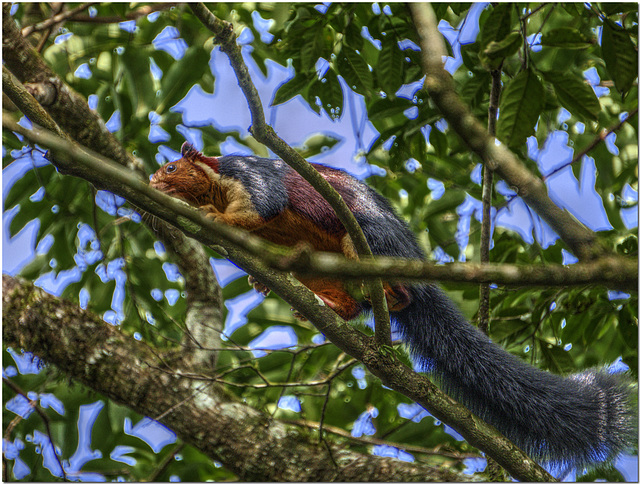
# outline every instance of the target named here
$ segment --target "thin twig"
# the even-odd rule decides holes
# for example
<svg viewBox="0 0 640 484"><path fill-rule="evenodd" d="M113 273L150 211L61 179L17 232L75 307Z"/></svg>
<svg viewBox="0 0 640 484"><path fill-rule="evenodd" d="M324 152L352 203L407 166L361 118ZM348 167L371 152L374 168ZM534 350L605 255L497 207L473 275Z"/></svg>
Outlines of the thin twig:
<svg viewBox="0 0 640 484"><path fill-rule="evenodd" d="M158 465L154 471L143 481L148 482L157 482L158 478L166 469L170 465L172 461L175 457L185 446L185 442L179 442L174 448Z"/></svg>
<svg viewBox="0 0 640 484"><path fill-rule="evenodd" d="M168 9L178 4L175 2L169 2L165 3L160 3L153 5L147 5L139 8L122 16L117 15L109 16L97 16L93 17L88 15L79 14L74 16L70 21L85 23L99 23L104 24L117 23L129 20L135 20L139 18L150 14L154 12Z"/></svg>
<svg viewBox="0 0 640 484"><path fill-rule="evenodd" d="M331 386L331 381L329 381L327 385L324 401L322 406L318 428L319 437L320 441L324 441L323 433L323 429L324 419L328 402L330 398Z"/></svg>
<svg viewBox="0 0 640 484"><path fill-rule="evenodd" d="M493 171L486 162L483 167L482 202L483 212L481 230L480 263L485 264L490 263L490 256L491 230L492 222L491 218L493 183ZM501 90L501 67L491 71L492 81L488 114L488 132L490 136L495 137L497 118L497 114ZM490 286L488 282L480 284L479 293L479 307L478 311L479 319L478 326L484 333L488 334L489 330L490 296Z"/></svg>
<svg viewBox="0 0 640 484"><path fill-rule="evenodd" d="M41 53L46 43L50 36L53 31L53 25L46 28L41 37L35 49L38 53ZM65 5L64 3L52 3L53 10L51 14L56 15L61 12Z"/></svg>
<svg viewBox="0 0 640 484"><path fill-rule="evenodd" d="M628 113L627 117L617 123L613 126L607 129L603 129L592 141L586 148L576 155L573 158L570 162L555 169L546 175L543 176L543 180L547 180L557 173L579 161L600 143L605 140L608 135L616 131L626 122L638 113L638 106Z"/></svg>
<svg viewBox="0 0 640 484"><path fill-rule="evenodd" d="M529 12L529 13L522 17L522 19L520 19L524 21L541 9L549 5L548 3L544 3L542 4Z"/></svg>
<svg viewBox="0 0 640 484"><path fill-rule="evenodd" d="M16 384L8 378L4 377L2 379L4 383L16 393L19 394L28 400L30 405L42 419L53 453L61 471L63 479L67 482L67 475L56 451L52 436L49 419L48 415L44 411L38 404L38 402L30 399L24 391ZM44 456L44 447L41 452Z"/></svg>
<svg viewBox="0 0 640 484"><path fill-rule="evenodd" d="M74 9L59 13L42 22L24 27L21 32L24 37L28 37L31 33L48 29L56 24L64 21L74 16L80 12L94 5L100 4L98 2L92 2L88 3L82 4Z"/></svg>
<svg viewBox="0 0 640 484"><path fill-rule="evenodd" d="M190 395L174 405L161 414L156 417L151 417L156 421L160 422L164 417L189 401L193 400L200 393L202 393L213 383L211 382L203 385L198 388L194 389Z"/></svg>
<svg viewBox="0 0 640 484"><path fill-rule="evenodd" d="M370 437L355 437L349 432L337 427L326 425L321 427L327 432L347 439L360 444L373 445L383 445L390 446L413 453L429 455L438 455L458 460L462 460L466 458L470 458L479 457L480 455L476 453L445 452L435 449L430 449L422 447L394 442L383 439ZM282 422L293 425L315 429L321 429L320 422L315 422L302 420L282 420ZM411 422L411 419L406 422Z"/></svg>
<svg viewBox="0 0 640 484"><path fill-rule="evenodd" d="M190 3L189 6L202 24L216 35L215 42L219 44L221 49L228 57L250 109L252 124L249 130L257 140L266 145L302 176L331 206L344 227L358 256L368 258L373 256L368 243L355 217L342 198L330 184L299 154L277 135L271 126L267 125L260 97L250 76L230 23L220 20L202 3ZM377 278L366 282L370 297L375 321L375 341L381 346L391 346L390 322L382 280Z"/></svg>

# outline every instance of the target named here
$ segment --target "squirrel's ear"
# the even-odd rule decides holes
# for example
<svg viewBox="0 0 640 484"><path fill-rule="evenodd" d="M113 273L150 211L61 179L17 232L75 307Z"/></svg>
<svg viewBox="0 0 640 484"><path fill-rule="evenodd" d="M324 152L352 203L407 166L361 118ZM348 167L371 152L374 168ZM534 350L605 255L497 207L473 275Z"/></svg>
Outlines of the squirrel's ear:
<svg viewBox="0 0 640 484"><path fill-rule="evenodd" d="M196 149L188 142L184 142L181 148L181 153L183 157L188 158L192 158L198 156L202 154Z"/></svg>

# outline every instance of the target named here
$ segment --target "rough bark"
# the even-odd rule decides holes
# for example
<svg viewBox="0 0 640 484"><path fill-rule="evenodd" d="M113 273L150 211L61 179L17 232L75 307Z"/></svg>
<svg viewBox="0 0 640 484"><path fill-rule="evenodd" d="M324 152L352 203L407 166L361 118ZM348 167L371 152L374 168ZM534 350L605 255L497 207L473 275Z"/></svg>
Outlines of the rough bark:
<svg viewBox="0 0 640 484"><path fill-rule="evenodd" d="M11 3L3 3L2 10L2 44L3 64L24 84L29 84L32 94L53 90L55 94L52 99L44 103L43 107L66 133L81 144L95 149L96 146L105 147L111 158L126 166L138 166L136 160L126 152L122 146L106 128L104 123L97 113L89 109L86 99L71 88L58 77L49 67L42 58L22 35L13 18L9 13L11 7Z"/></svg>
<svg viewBox="0 0 640 484"><path fill-rule="evenodd" d="M170 368L161 362L155 352L145 344L127 336L91 312L82 310L75 304L49 295L28 283L3 274L3 336L6 343L31 351L46 362L55 366L66 375L113 400L143 414L155 418L174 430L183 441L194 446L232 471L242 480L259 481L446 481L467 480L467 476L445 469L352 452L331 444L331 454L325 445L318 443L316 435L283 423L226 395L221 386L207 381L190 379L180 375L179 367Z"/></svg>

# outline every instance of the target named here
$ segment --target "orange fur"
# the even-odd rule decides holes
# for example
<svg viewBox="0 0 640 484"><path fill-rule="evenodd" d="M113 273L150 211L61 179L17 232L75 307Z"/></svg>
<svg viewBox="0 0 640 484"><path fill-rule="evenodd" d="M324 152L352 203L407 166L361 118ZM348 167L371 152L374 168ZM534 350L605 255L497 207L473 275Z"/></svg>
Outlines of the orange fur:
<svg viewBox="0 0 640 484"><path fill-rule="evenodd" d="M180 160L165 165L154 174L150 182L151 186L183 200L201 209L216 222L243 228L266 240L279 245L293 246L301 242L308 242L315 250L340 253L351 259L357 259L357 253L350 238L344 229L330 232L299 213L286 208L270 220L266 221L257 212L251 200L250 194L238 179L221 176L216 170L217 158L206 157L195 151L187 151ZM352 319L361 312L361 305L349 292L346 284L338 279L318 278L296 275L298 279L323 299L328 306L345 319ZM398 311L406 307L411 301L405 287L385 284L384 289L387 297L389 310Z"/></svg>

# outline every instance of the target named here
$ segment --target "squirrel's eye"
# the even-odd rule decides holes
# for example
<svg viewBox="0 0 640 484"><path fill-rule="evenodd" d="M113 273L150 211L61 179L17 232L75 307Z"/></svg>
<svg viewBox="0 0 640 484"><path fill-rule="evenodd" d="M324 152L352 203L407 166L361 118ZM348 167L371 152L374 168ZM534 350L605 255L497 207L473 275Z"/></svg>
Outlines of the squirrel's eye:
<svg viewBox="0 0 640 484"><path fill-rule="evenodd" d="M172 173L176 171L177 167L175 164L171 163L166 166L165 171L168 173Z"/></svg>

